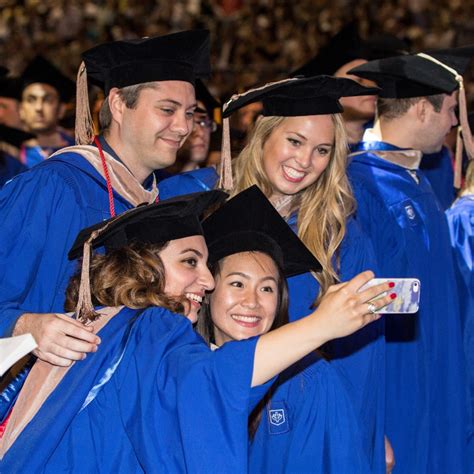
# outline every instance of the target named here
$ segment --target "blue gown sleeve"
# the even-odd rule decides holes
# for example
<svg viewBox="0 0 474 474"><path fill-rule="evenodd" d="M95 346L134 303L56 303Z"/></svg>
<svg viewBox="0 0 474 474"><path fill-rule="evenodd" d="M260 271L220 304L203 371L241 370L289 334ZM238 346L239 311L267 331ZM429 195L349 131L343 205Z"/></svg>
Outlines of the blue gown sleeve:
<svg viewBox="0 0 474 474"><path fill-rule="evenodd" d="M432 154L424 154L420 164L420 168L430 182L431 186L443 209L448 209L452 204L456 194L454 186L454 173L450 150L444 145L440 151Z"/></svg>
<svg viewBox="0 0 474 474"><path fill-rule="evenodd" d="M254 399L267 391L268 385L251 389L255 348L258 338L227 344L217 351L210 351L200 337L189 333L190 325L170 340L159 363L150 362L152 347L151 342L160 336L154 333L152 322L145 313L140 322L139 338L140 342L128 363L123 364L120 379L127 382L119 389L119 397L125 429L140 462L146 472L163 469L167 472L220 473L247 472L247 419Z"/></svg>
<svg viewBox="0 0 474 474"><path fill-rule="evenodd" d="M9 155L5 153L3 156L0 156L0 186L1 188L4 184L15 176L27 170L27 167L22 164L18 159Z"/></svg>
<svg viewBox="0 0 474 474"><path fill-rule="evenodd" d="M67 253L66 242L72 241L74 233L78 231L76 222L77 204L73 190L49 168L42 172L24 173L5 185L0 192L0 273L0 335L8 335L20 315L26 312L46 312L50 310L49 305L57 293L65 290L59 278L57 269ZM34 279L43 279L43 291L31 292ZM43 271L39 272L40 265Z"/></svg>
<svg viewBox="0 0 474 474"><path fill-rule="evenodd" d="M460 271L465 287L473 289L474 287L474 218L474 199L462 199L459 203L454 205L451 209L446 212L450 231L450 236L452 245L455 255L457 266Z"/></svg>
<svg viewBox="0 0 474 474"><path fill-rule="evenodd" d="M466 360L468 385L467 399L468 417L468 440L467 455L469 472L474 471L474 264L474 196L469 195L459 199L446 213L449 226L451 242L455 256L459 293L461 302L463 325L463 343Z"/></svg>
<svg viewBox="0 0 474 474"><path fill-rule="evenodd" d="M181 195L190 193L206 191L214 189L218 179L218 175L214 167L209 167L207 168L203 168L193 171L175 175L163 180L158 184L160 199L164 200Z"/></svg>

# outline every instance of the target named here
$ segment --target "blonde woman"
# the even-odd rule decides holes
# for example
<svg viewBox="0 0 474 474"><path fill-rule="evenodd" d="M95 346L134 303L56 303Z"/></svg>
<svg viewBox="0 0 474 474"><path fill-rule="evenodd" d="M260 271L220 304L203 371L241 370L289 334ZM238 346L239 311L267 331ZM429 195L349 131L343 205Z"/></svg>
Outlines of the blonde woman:
<svg viewBox="0 0 474 474"><path fill-rule="evenodd" d="M322 264L322 271L315 277L309 273L288 279L290 294L290 319L297 319L310 313L313 306L332 284L349 279L361 271L369 269L376 270L373 253L358 225L351 217L354 209L354 202L346 175L347 155L347 143L341 117L342 108L338 100L341 97L372 94L374 90L363 87L348 79L338 79L326 76L318 76L313 78L295 79L271 84L234 97L226 105L223 116L227 117L240 108L257 100L263 103L263 116L259 118L245 148L233 163L235 178L234 194L255 184L259 186L288 223ZM342 372L348 380L352 401L360 423L362 441L372 472L385 472L384 425L384 351L383 322L378 322L347 338L332 341L323 351ZM218 177L213 169L204 169L197 172L174 177L161 183L160 191L162 199L199 189L212 188ZM258 429L255 442L264 443L258 436L272 438L268 429ZM254 465L263 465L263 461L257 459ZM281 391L284 398L284 383L277 391Z"/></svg>

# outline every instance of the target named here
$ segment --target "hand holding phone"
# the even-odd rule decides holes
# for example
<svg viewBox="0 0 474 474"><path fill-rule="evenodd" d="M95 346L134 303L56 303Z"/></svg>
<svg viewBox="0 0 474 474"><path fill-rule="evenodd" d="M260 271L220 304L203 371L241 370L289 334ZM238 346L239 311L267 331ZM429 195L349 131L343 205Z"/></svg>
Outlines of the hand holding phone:
<svg viewBox="0 0 474 474"><path fill-rule="evenodd" d="M377 311L378 313L385 314L399 313L408 314L416 313L419 309L421 285L419 280L415 278L374 278L360 288L359 292L381 283L390 282L394 282L394 287L389 291L397 295L395 299L389 304ZM370 300L376 302L377 299L388 294L385 292Z"/></svg>

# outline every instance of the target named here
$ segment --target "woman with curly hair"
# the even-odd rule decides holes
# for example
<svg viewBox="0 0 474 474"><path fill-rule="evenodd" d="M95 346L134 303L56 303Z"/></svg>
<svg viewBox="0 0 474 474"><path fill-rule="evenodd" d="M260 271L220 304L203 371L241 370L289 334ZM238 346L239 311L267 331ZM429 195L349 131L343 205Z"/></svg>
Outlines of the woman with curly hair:
<svg viewBox="0 0 474 474"><path fill-rule="evenodd" d="M262 102L263 116L258 119L245 147L232 163L235 184L231 182L228 161L228 138L224 121L223 154L219 175L212 169L203 169L171 178L160 183L160 194L163 199L182 193L214 187L219 178L222 186L235 194L255 184L259 186L278 211L321 263L322 271L317 274L307 273L288 279L290 308L290 320L298 319L310 312L331 284L348 280L365 269L376 270L374 252L353 216L354 200L346 173L347 161L347 141L341 117L342 107L338 101L341 97L374 94L376 90L363 87L352 80L325 76L316 76L312 78L296 78L273 83L235 96L224 106L223 117L227 118L241 107L257 101ZM332 361L349 381L350 395L360 422L363 444L372 472L385 472L384 413L384 359L385 347L383 322L380 321L349 337L333 341L323 348L324 356Z"/></svg>

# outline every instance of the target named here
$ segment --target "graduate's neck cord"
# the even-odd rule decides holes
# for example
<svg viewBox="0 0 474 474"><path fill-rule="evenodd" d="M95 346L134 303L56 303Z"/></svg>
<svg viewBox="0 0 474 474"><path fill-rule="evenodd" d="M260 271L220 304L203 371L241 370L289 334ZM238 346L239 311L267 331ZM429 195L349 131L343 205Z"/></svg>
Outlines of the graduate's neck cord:
<svg viewBox="0 0 474 474"><path fill-rule="evenodd" d="M454 186L461 189L462 161L462 155L463 143L464 143L468 157L470 160L474 159L474 143L467 116L467 105L463 77L454 69L433 57L424 53L418 53L417 56L432 62L443 68L452 74L459 85L459 125L457 131L457 137L455 163L454 178Z"/></svg>
<svg viewBox="0 0 474 474"><path fill-rule="evenodd" d="M111 217L115 217L115 210L113 194L113 189L112 187L108 169L106 162L104 153L102 147L98 138L98 136L94 136L94 142L98 149L101 160L107 187L108 194L109 200L109 209Z"/></svg>

